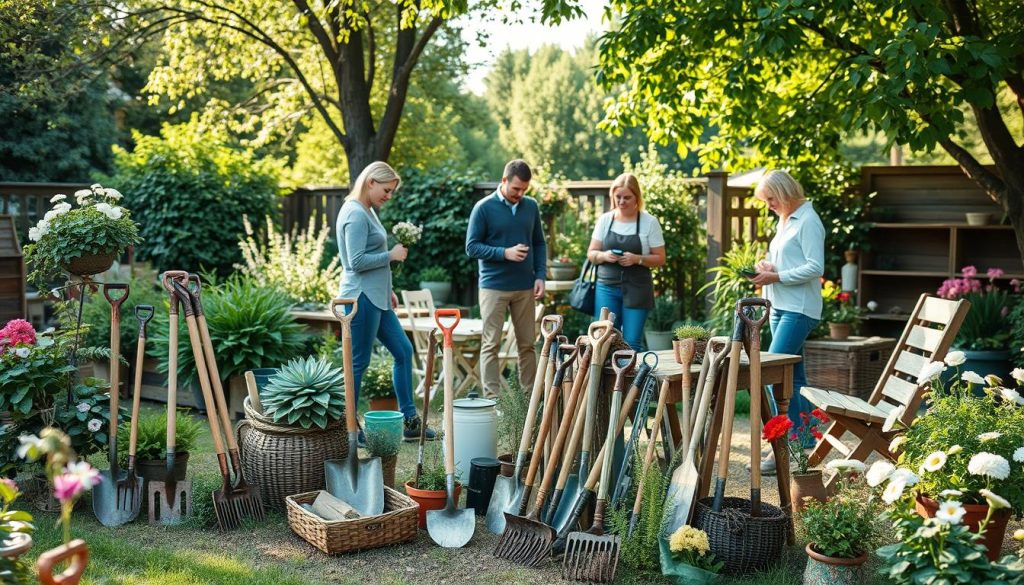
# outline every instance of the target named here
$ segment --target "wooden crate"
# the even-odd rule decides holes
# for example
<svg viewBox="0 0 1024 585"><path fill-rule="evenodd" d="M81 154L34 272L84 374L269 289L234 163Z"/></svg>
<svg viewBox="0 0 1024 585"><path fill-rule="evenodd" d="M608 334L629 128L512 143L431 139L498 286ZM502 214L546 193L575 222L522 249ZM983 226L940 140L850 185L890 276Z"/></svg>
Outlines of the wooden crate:
<svg viewBox="0 0 1024 585"><path fill-rule="evenodd" d="M22 251L17 236L13 215L0 215L0 327L9 320L22 318L26 317L25 290L25 271Z"/></svg>
<svg viewBox="0 0 1024 585"><path fill-rule="evenodd" d="M851 336L848 340L816 339L806 341L804 348L804 358L808 385L818 388L835 390L865 399L869 397L880 377L891 355L897 340L892 338Z"/></svg>

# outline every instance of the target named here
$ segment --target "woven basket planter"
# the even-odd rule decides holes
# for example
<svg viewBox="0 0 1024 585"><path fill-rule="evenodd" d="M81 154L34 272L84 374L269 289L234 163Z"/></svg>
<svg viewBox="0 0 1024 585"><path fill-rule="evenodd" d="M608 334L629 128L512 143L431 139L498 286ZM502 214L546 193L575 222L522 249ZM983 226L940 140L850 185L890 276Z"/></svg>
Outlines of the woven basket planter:
<svg viewBox="0 0 1024 585"><path fill-rule="evenodd" d="M290 495L325 489L324 462L329 459L342 459L348 455L348 441L344 425L337 420L325 429L282 426L255 412L247 397L243 403L247 418L238 423L236 430L243 468L246 480L260 487L264 506L282 511L286 507L285 498Z"/></svg>
<svg viewBox="0 0 1024 585"><path fill-rule="evenodd" d="M417 536L418 505L407 496L391 488L384 486L385 498L384 512L378 515L348 520L328 521L303 508L301 504L313 504L318 492L301 493L287 497L287 512L289 525L296 534L324 553L335 554L365 550L412 540Z"/></svg>
<svg viewBox="0 0 1024 585"><path fill-rule="evenodd" d="M724 497L721 513L712 512L713 497L698 499L693 525L708 534L710 548L716 559L725 563L723 570L726 574L740 575L762 570L780 561L788 531L788 516L778 507L762 502L760 517L750 517L750 500L732 497Z"/></svg>
<svg viewBox="0 0 1024 585"><path fill-rule="evenodd" d="M109 269L119 254L117 251L104 254L87 254L72 259L62 267L69 273L78 276L88 276L101 273Z"/></svg>

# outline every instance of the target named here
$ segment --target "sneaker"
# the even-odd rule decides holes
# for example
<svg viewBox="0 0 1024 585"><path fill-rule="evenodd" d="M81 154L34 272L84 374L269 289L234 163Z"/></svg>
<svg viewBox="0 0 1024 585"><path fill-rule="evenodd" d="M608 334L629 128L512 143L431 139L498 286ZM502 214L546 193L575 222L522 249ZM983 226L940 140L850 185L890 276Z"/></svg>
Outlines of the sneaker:
<svg viewBox="0 0 1024 585"><path fill-rule="evenodd" d="M404 419L404 426L403 437L404 441L410 442L419 440L420 436L422 421L421 417L418 415ZM437 434L428 426L425 431L425 440L430 441L436 440Z"/></svg>
<svg viewBox="0 0 1024 585"><path fill-rule="evenodd" d="M763 475L776 475L776 461L773 455L768 457L763 458L760 463L760 470Z"/></svg>

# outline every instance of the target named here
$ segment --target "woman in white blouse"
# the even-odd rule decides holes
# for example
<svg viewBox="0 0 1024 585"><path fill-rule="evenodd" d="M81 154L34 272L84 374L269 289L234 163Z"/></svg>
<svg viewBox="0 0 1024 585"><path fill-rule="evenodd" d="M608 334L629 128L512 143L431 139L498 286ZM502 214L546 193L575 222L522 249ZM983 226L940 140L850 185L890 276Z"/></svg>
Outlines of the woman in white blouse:
<svg viewBox="0 0 1024 585"><path fill-rule="evenodd" d="M821 278L823 274L825 229L810 201L805 198L802 186L785 171L773 170L766 174L755 189L755 197L764 202L779 218L776 232L769 246L768 257L757 264L755 268L758 273L750 281L762 287L763 294L772 304L770 319L772 339L768 352L803 355L804 342L820 321L822 309ZM802 360L794 368L793 382L794 392L787 414L796 428L803 424L799 416L801 412L810 412L813 407L800 393L800 389L807 384L804 364ZM760 463L764 473L775 472L775 461L770 455ZM772 411L778 411L773 402Z"/></svg>

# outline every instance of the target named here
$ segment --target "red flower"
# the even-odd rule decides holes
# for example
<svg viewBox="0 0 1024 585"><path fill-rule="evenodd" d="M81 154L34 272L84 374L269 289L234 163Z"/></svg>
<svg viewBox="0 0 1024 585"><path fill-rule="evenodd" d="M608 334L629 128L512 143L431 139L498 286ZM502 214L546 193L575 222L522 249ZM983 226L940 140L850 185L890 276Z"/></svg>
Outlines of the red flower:
<svg viewBox="0 0 1024 585"><path fill-rule="evenodd" d="M818 431L816 427L812 427L811 432L812 436L817 440L821 440L823 438L823 434L819 431Z"/></svg>
<svg viewBox="0 0 1024 585"><path fill-rule="evenodd" d="M793 426L787 415L782 414L774 417L765 424L762 433L762 437L769 442L786 437L789 431Z"/></svg>
<svg viewBox="0 0 1024 585"><path fill-rule="evenodd" d="M830 417L824 411L819 408L815 408L811 414L821 422L826 423L830 422Z"/></svg>
<svg viewBox="0 0 1024 585"><path fill-rule="evenodd" d="M801 412L799 416L806 423L810 422L809 421L810 416L809 414L805 412Z"/></svg>
<svg viewBox="0 0 1024 585"><path fill-rule="evenodd" d="M851 294L848 292L841 292L839 293L838 293L836 298L840 303L844 303L849 301L851 298Z"/></svg>
<svg viewBox="0 0 1024 585"><path fill-rule="evenodd" d="M796 441L799 439L799 435L795 432L794 432L790 434L790 440L792 441Z"/></svg>

